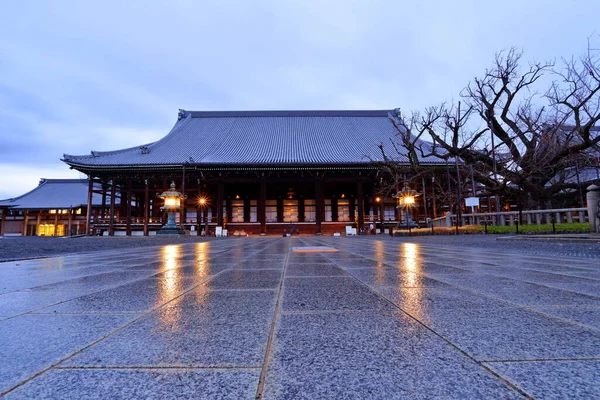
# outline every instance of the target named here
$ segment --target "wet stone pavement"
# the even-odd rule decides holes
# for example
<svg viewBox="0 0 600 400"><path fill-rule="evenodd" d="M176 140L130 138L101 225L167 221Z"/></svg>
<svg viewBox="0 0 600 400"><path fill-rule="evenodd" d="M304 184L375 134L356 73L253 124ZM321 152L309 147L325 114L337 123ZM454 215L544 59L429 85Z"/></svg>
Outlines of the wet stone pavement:
<svg viewBox="0 0 600 400"><path fill-rule="evenodd" d="M299 238L244 238L84 253L67 256L0 263L0 395L7 399L179 399L183 398L278 399L401 399L519 399L600 399L600 260L595 258L523 252L394 239L305 237ZM330 246L338 252L297 252L293 247Z"/></svg>

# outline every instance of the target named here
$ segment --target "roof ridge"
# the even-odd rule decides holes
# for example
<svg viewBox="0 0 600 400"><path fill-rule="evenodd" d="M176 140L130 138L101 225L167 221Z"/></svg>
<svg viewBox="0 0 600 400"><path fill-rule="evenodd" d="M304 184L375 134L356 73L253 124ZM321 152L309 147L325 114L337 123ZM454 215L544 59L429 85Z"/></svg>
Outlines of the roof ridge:
<svg viewBox="0 0 600 400"><path fill-rule="evenodd" d="M182 110L182 115L186 117L191 116L192 118L247 117L324 117L345 116L368 117L378 117L387 116L392 110L382 110L377 110L250 110L228 111L192 111Z"/></svg>

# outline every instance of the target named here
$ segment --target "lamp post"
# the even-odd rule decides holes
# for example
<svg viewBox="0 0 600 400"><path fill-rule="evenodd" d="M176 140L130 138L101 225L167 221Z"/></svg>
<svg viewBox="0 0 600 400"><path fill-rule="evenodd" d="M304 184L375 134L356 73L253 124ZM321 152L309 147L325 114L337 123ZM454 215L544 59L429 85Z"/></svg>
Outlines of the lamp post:
<svg viewBox="0 0 600 400"><path fill-rule="evenodd" d="M204 234L206 238L208 235L208 213L205 213L205 211L208 206L208 202L206 198L202 197L198 199L198 203L202 209L205 225L205 227Z"/></svg>
<svg viewBox="0 0 600 400"><path fill-rule="evenodd" d="M409 236L411 233L411 227L410 208L414 207L416 203L416 196L418 196L418 192L406 186L400 191L398 191L394 197L398 199L398 203L397 208L404 208L406 212L406 223L408 230ZM401 227L401 220L399 224Z"/></svg>
<svg viewBox="0 0 600 400"><path fill-rule="evenodd" d="M181 210L181 200L185 197L175 189L175 183L171 182L170 189L157 196L164 200L164 206L160 209L167 211L168 219L167 223L157 232L157 235L173 235L180 236L185 235L185 231L175 223L175 214Z"/></svg>

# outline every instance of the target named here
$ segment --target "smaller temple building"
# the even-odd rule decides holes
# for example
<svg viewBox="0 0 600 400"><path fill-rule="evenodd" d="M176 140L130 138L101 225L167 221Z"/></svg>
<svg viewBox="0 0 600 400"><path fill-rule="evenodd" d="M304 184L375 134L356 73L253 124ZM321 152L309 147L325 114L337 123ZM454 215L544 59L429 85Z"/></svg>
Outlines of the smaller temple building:
<svg viewBox="0 0 600 400"><path fill-rule="evenodd" d="M88 233L86 226L86 218L88 218L88 204L93 204L89 210L91 218L101 216L104 212L102 208L103 200L101 195L93 194L90 190L90 181L86 179L46 179L42 178L38 186L29 192L15 198L0 200L0 236L68 236L79 235Z"/></svg>

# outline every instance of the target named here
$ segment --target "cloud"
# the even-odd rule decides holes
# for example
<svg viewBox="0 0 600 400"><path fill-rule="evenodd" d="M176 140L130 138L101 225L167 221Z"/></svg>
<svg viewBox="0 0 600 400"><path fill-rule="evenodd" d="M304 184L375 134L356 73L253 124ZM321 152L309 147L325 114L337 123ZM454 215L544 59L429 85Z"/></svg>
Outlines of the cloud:
<svg viewBox="0 0 600 400"><path fill-rule="evenodd" d="M0 188L13 187L12 170L23 169L37 175L33 181L68 167L59 161L63 153L86 154L91 150L108 150L140 145L166 135L174 123L178 108L205 110L278 109L399 108L406 112L451 99L475 76L481 75L497 51L515 45L526 49L526 61L566 56L583 48L600 11L600 3L581 0L568 7L560 0L506 0L500 4L468 0L459 1L401 2L390 0L257 1L227 0L216 2L177 1L158 3L136 0L124 2L115 0L75 2L63 0L44 2L28 0L4 4L0 19L0 164ZM11 195L21 194L14 188Z"/></svg>
<svg viewBox="0 0 600 400"><path fill-rule="evenodd" d="M77 171L71 170L60 165L52 166L45 166L42 168L35 164L35 160L32 160L31 166L23 165L16 167L12 164L0 163L0 180L3 184L0 187L0 199L6 199L19 196L28 192L37 187L41 178L62 179L60 178L71 179L86 178Z"/></svg>

